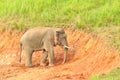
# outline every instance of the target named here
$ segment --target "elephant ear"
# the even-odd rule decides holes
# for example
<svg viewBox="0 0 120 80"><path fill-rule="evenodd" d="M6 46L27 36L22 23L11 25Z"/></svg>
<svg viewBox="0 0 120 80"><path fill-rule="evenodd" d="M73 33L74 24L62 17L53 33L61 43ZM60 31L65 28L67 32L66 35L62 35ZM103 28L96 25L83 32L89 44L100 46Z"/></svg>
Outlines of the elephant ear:
<svg viewBox="0 0 120 80"><path fill-rule="evenodd" d="M63 32L65 31L61 28L57 28L55 34L55 45L59 45L60 43L60 38L61 34L65 33Z"/></svg>
<svg viewBox="0 0 120 80"><path fill-rule="evenodd" d="M59 38L60 32L61 31L56 31L56 38Z"/></svg>
<svg viewBox="0 0 120 80"><path fill-rule="evenodd" d="M55 45L59 44L59 37L61 32L60 31L56 31L55 40Z"/></svg>

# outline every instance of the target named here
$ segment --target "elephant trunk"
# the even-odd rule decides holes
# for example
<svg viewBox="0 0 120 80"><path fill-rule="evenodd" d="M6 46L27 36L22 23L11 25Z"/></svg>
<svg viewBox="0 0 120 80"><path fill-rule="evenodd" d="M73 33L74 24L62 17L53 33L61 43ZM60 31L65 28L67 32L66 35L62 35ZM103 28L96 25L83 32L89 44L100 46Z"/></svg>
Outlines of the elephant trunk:
<svg viewBox="0 0 120 80"><path fill-rule="evenodd" d="M66 62L68 49L69 47L68 46L64 46L64 54L63 63L65 63Z"/></svg>

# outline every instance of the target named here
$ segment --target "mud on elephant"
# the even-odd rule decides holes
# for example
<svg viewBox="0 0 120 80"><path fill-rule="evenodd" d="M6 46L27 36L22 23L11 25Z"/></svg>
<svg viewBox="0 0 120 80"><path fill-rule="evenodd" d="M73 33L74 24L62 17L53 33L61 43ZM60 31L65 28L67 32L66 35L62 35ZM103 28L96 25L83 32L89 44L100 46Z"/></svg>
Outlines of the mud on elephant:
<svg viewBox="0 0 120 80"><path fill-rule="evenodd" d="M42 57L41 55L40 65L44 66L46 65L45 62L48 56L49 64L49 66L53 66L54 64L54 51L53 47L55 47L57 45L61 46L61 48L62 46L64 50L64 54L63 63L67 62L66 61L68 46L67 37L65 32L63 28L46 28L36 27L38 28L34 28L30 29L24 33L20 40L20 57L19 61L21 62L21 57L22 49L24 49L26 56L26 61L25 65L31 67L29 66L33 66L32 63L32 56L33 52L38 50L42 50L43 52Z"/></svg>

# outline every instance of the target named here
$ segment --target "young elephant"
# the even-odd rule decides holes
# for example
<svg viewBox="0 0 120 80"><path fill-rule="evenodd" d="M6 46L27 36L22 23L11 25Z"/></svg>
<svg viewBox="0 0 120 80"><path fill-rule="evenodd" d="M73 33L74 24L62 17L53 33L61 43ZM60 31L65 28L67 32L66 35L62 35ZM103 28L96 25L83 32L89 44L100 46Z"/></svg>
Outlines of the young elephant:
<svg viewBox="0 0 120 80"><path fill-rule="evenodd" d="M38 27L36 28L30 29L24 33L22 37L21 36L20 45L20 49L21 47L20 53L20 57L19 61L21 62L21 53L23 48L26 54L26 64L24 65L31 67L29 66L33 66L32 63L32 56L33 52L39 50L43 50L43 53L41 58L40 65L46 66L44 65L46 65L45 62L48 56L49 62L49 66L53 66L54 64L53 65L54 59L54 52L53 47L57 45L58 45L63 47L65 52L64 51L64 56L63 63L67 62L66 61L68 46L68 44L65 32L63 29L64 28L42 28Z"/></svg>

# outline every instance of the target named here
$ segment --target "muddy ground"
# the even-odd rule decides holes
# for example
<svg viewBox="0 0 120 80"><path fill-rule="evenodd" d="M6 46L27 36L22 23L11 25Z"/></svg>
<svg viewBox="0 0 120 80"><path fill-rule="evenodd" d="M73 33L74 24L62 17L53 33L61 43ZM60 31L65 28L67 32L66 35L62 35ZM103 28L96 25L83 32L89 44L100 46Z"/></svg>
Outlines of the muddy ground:
<svg viewBox="0 0 120 80"><path fill-rule="evenodd" d="M19 46L19 42L21 35L22 37L23 32L19 32L13 31L13 32L8 29L7 28L4 32L0 31L0 80L63 80L87 80L91 75L96 74L107 72L116 67L120 66L120 52L116 50L112 47L108 46L109 45L104 44L103 40L91 33L87 33L87 32L75 29L69 28L65 29L65 30L68 37L68 41L70 48L68 52L68 56L67 61L65 64L62 64L63 56L63 51L59 46L55 47L55 66L51 67L46 66L44 67L39 65L40 55L41 57L42 52L40 51L34 53L32 62L33 60L34 67L28 68L29 67L25 67L25 56L23 53L22 58L22 63L19 63L18 60L19 55L18 54L20 49Z"/></svg>

